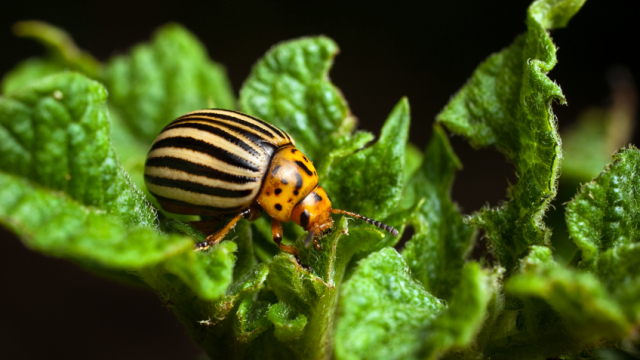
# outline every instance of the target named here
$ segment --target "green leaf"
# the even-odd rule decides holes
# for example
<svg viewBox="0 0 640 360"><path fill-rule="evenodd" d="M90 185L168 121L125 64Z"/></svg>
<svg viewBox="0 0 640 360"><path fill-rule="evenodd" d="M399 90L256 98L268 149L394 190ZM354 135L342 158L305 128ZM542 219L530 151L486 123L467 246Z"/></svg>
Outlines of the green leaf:
<svg viewBox="0 0 640 360"><path fill-rule="evenodd" d="M229 241L224 241L208 252L201 252L191 251L185 252L179 256L173 257L167 260L164 265L168 272L176 275L203 299L211 300L218 298L223 295L231 283L235 258L232 254L237 249L237 245L233 242Z"/></svg>
<svg viewBox="0 0 640 360"><path fill-rule="evenodd" d="M602 173L591 182L584 185L573 200L567 205L566 214L566 221L572 238L582 253L581 265L587 269L593 269L595 261L602 252L625 244L636 243L640 238L640 199L636 191L638 184L636 175L640 169L640 152L636 147L631 146L621 150L614 155L612 164L608 165Z"/></svg>
<svg viewBox="0 0 640 360"><path fill-rule="evenodd" d="M635 243L618 246L608 250L599 257L596 264L596 274L611 295L619 304L630 322L636 324L640 321L640 279L640 244Z"/></svg>
<svg viewBox="0 0 640 360"><path fill-rule="evenodd" d="M240 110L263 119L288 132L296 140L296 146L312 160L321 164L334 143L338 142L341 137L348 137L355 124L355 118L350 114L347 104L340 91L329 81L328 72L339 49L331 39L322 36L297 39L281 43L275 46L261 59L254 66L240 93Z"/></svg>
<svg viewBox="0 0 640 360"><path fill-rule="evenodd" d="M555 313L545 311L543 307L531 304L525 308L525 317L536 324L528 324L530 335L533 339L548 336L542 343L549 343L545 346L551 347L555 346L567 348L574 345L578 349L590 342L608 340L625 337L629 333L631 326L624 317L622 310L601 284L593 275L574 270L560 267L553 261L550 248L534 246L529 256L522 260L521 273L511 278L505 286L506 292L526 298L542 299L551 306ZM558 324L551 325L549 320L559 316L562 324L574 340L569 340L566 335L557 338ZM544 322L539 320L547 318Z"/></svg>
<svg viewBox="0 0 640 360"><path fill-rule="evenodd" d="M121 168L109 138L110 132L109 118L105 104L106 90L98 83L76 73L65 73L48 77L16 92L9 98L0 98L0 170L28 179L49 189L61 191L83 204L101 209L120 217L127 223L154 227L156 215L147 204L143 194L133 186L126 172Z"/></svg>
<svg viewBox="0 0 640 360"><path fill-rule="evenodd" d="M28 247L49 255L74 260L84 264L90 261L109 268L132 270L148 267L178 254L192 251L192 241L186 237L162 235L152 229L140 227L126 227L121 220L96 208L86 206L58 191L36 186L26 179L2 171L0 178L0 223L17 234Z"/></svg>
<svg viewBox="0 0 640 360"><path fill-rule="evenodd" d="M129 55L117 56L110 60L105 69L104 78L113 102L117 106L130 129L142 140L148 144L153 140L164 126L177 117L190 111L213 107L231 109L236 107L231 87L222 66L209 60L205 48L194 36L178 24L169 24L157 31L151 43L134 46Z"/></svg>
<svg viewBox="0 0 640 360"><path fill-rule="evenodd" d="M323 181L323 185L332 198L332 207L338 208L362 214L375 219L383 219L395 208L400 198L404 181L404 174L405 152L410 121L409 103L404 97L394 108L383 127L379 140L371 147L334 160L329 171Z"/></svg>
<svg viewBox="0 0 640 360"><path fill-rule="evenodd" d="M340 359L358 359L362 358L383 359L398 359L437 358L448 352L451 348L462 349L471 345L485 320L487 307L497 291L497 280L485 274L477 263L469 263L462 269L460 279L456 285L448 305L426 291L418 282L413 279L405 262L393 249L387 248L371 255L359 263L358 267L344 287L341 302L341 313L336 330L336 357Z"/></svg>
<svg viewBox="0 0 640 360"><path fill-rule="evenodd" d="M254 339L269 328L272 324L269 320L268 315L270 312L270 305L268 302L258 301L254 301L250 298L247 298L240 304L236 313L235 316L233 329L239 341L244 342L249 342Z"/></svg>
<svg viewBox="0 0 640 360"><path fill-rule="evenodd" d="M302 336L304 329L307 323L307 319L305 315L298 313L291 307L283 303L278 303L271 306L269 310L268 318L274 324L274 334L280 342L289 342Z"/></svg>
<svg viewBox="0 0 640 360"><path fill-rule="evenodd" d="M338 300L338 291L347 265L355 253L374 245L383 238L382 234L374 228L364 228L348 229L346 217L342 217L336 224L333 232L321 240L323 251L318 251L312 246L308 248L304 248L304 236L297 239L296 245L299 250L302 263L307 264L314 270L310 273L306 270L289 254L281 253L275 256L269 265L270 272L268 280L272 289L281 303L288 305L293 311L306 317L307 323L304 327L302 335L296 338L292 337L283 343L289 348L300 358L307 359L324 359L331 351L331 343L334 315Z"/></svg>
<svg viewBox="0 0 640 360"><path fill-rule="evenodd" d="M424 337L421 344L421 358L428 359L435 359L448 352L455 358L457 353L451 350L463 351L473 353L474 350L470 348L473 344L475 336L479 333L487 315L487 308L494 299L498 290L497 286L500 281L500 271L490 275L483 271L478 263L471 262L466 264L462 270L459 282L452 293L451 299L447 308L433 321L429 324L424 332ZM478 354L469 358L478 358Z"/></svg>
<svg viewBox="0 0 640 360"><path fill-rule="evenodd" d="M10 95L16 91L26 86L30 83L41 79L47 76L52 75L65 70L64 65L48 59L36 58L31 58L20 63L10 72L4 75L0 88L2 92L5 96Z"/></svg>
<svg viewBox="0 0 640 360"><path fill-rule="evenodd" d="M558 85L545 75L556 65L556 49L546 30L564 26L583 4L585 0L538 0L531 5L527 14L527 33L517 38L511 46L491 56L479 66L466 84L437 117L448 129L465 137L476 147L496 146L515 166L518 183L508 189L509 202L498 208L485 208L471 218L471 222L483 228L492 245L494 254L510 274L519 258L525 255L529 246L546 244L550 235L542 220L549 203L555 195L561 156L560 141L556 129L556 119L552 112L551 105L554 100L565 104L564 97Z"/></svg>
<svg viewBox="0 0 640 360"><path fill-rule="evenodd" d="M416 233L408 243L402 254L413 276L417 280L432 294L443 299L449 299L452 291L459 282L464 262L464 256L472 244L475 234L474 229L465 223L462 216L450 197L451 188L455 172L462 167L452 148L442 127L435 126L433 135L426 149L423 162L409 182L405 190L405 197L412 199L426 199L415 214L416 218L414 226Z"/></svg>
<svg viewBox="0 0 640 360"><path fill-rule="evenodd" d="M422 286L412 278L401 256L393 248L385 248L361 261L356 270L344 287L340 301L341 315L336 327L336 343L335 354L338 359L406 359L417 358L416 354L421 345L421 331L446 307L443 302L424 290Z"/></svg>

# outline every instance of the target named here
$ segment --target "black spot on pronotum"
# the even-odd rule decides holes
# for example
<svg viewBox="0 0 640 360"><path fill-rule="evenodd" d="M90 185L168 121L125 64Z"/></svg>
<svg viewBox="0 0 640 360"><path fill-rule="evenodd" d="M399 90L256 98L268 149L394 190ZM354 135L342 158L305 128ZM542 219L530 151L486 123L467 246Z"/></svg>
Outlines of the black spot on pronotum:
<svg viewBox="0 0 640 360"><path fill-rule="evenodd" d="M295 161L295 162L301 169L306 172L308 176L312 176L313 174L309 169L303 162L299 161Z"/></svg>
<svg viewBox="0 0 640 360"><path fill-rule="evenodd" d="M283 210L282 209L282 205L280 204L275 204L275 208L279 211Z"/></svg>
<svg viewBox="0 0 640 360"><path fill-rule="evenodd" d="M296 148L292 148L291 153L295 154L297 150Z"/></svg>
<svg viewBox="0 0 640 360"><path fill-rule="evenodd" d="M276 176L276 175L278 171L281 167L279 164L278 166L276 166L273 170L271 174L272 176Z"/></svg>
<svg viewBox="0 0 640 360"><path fill-rule="evenodd" d="M303 180L301 176L297 171L295 174L297 178L296 181L296 189L300 189L303 185Z"/></svg>
<svg viewBox="0 0 640 360"><path fill-rule="evenodd" d="M303 210L305 211L301 213L300 218L300 225L304 228L308 227L310 219L310 214L308 210Z"/></svg>
<svg viewBox="0 0 640 360"><path fill-rule="evenodd" d="M280 188L276 188L275 191L275 195L279 195L282 191Z"/></svg>
<svg viewBox="0 0 640 360"><path fill-rule="evenodd" d="M305 162L309 162L308 158L305 158L307 157L303 155L303 158Z"/></svg>
<svg viewBox="0 0 640 360"><path fill-rule="evenodd" d="M322 201L322 197L318 194L316 192L312 193L314 194L316 201L317 202L318 202Z"/></svg>
<svg viewBox="0 0 640 360"><path fill-rule="evenodd" d="M299 195L299 191L298 190L294 190L294 195L297 195L295 196Z"/></svg>

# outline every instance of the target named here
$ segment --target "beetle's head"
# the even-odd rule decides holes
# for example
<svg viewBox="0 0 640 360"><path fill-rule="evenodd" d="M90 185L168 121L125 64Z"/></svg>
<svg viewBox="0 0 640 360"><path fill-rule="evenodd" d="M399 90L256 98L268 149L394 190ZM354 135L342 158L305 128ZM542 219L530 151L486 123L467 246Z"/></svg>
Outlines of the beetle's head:
<svg viewBox="0 0 640 360"><path fill-rule="evenodd" d="M332 209L330 200L325 190L321 187L317 187L312 191L306 197L295 206L291 214L291 219L305 230L310 232L317 238L332 228L333 221L330 215Z"/></svg>

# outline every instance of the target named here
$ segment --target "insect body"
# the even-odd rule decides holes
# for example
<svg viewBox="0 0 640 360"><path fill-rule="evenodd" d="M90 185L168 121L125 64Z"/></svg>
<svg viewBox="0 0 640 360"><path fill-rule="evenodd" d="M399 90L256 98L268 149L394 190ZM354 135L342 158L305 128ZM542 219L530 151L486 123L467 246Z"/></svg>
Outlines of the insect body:
<svg viewBox="0 0 640 360"><path fill-rule="evenodd" d="M323 188L318 186L318 174L311 161L295 147L295 141L289 134L264 121L235 111L213 109L192 112L178 118L164 128L153 144L147 158L144 177L148 189L156 198L164 209L172 213L201 215L221 219L225 217L233 218L224 228L209 236L204 242L196 244L196 249L203 249L220 242L243 216L253 221L260 215L262 208L272 219L272 237L281 249L298 257L297 248L282 244L282 222L293 221L309 232L306 244L313 240L317 250L322 249L317 241L320 236L330 230L333 224L330 213L343 214L362 219L397 236L399 232L390 226L356 214L332 208L330 199Z"/></svg>

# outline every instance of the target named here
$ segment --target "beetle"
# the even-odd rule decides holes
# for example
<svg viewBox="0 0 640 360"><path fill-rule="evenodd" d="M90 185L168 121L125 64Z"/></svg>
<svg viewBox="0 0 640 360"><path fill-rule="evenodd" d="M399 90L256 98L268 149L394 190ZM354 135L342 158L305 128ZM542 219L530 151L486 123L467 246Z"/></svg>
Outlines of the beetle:
<svg viewBox="0 0 640 360"><path fill-rule="evenodd" d="M205 241L195 244L195 250L203 250L220 242L242 217L252 221L258 218L263 210L272 218L271 229L273 239L280 249L293 255L299 260L299 253L296 247L282 244L283 232L281 223L292 221L308 232L305 247L313 240L316 250L323 250L317 239L332 229L333 223L330 213L347 215L363 220L398 237L398 231L392 227L378 221L348 211L333 209L328 194L319 184L317 172L313 164L295 145L294 139L288 133L265 121L233 110L210 109L190 112L176 119L162 130L152 145L145 164L144 178L148 190L158 201L164 210L173 213L206 216L212 219L193 223L199 229L208 228L204 225L231 218L223 228L208 236Z"/></svg>

